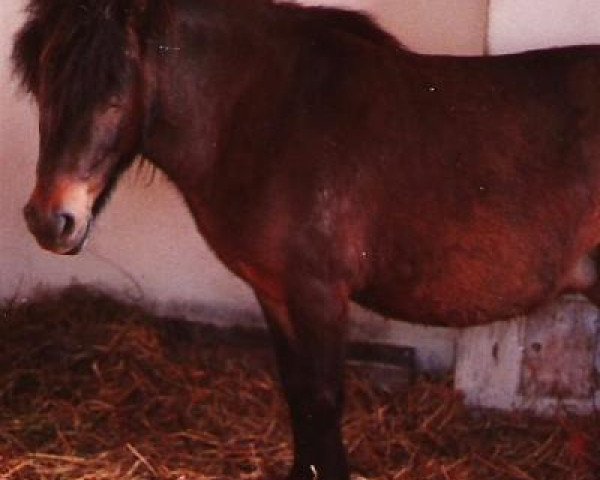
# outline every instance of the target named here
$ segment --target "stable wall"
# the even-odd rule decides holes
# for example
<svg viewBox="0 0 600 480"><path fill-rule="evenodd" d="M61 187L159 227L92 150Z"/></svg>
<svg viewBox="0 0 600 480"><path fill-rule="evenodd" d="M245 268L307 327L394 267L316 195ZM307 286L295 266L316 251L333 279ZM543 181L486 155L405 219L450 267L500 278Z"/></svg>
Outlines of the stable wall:
<svg viewBox="0 0 600 480"><path fill-rule="evenodd" d="M148 185L148 175L126 175L108 207L97 221L91 240L82 254L76 257L59 257L40 250L26 229L21 212L33 185L37 145L36 110L27 97L17 94L10 76L9 55L14 32L22 20L23 0L0 0L0 82L4 87L0 92L0 258L0 297L25 299L37 285L62 286L74 281L107 286L122 293L155 305L161 311L226 324L236 321L251 322L259 318L258 308L248 288L220 265L199 236L177 193L161 175ZM486 16L486 0L345 0L332 0L329 4L358 8L369 12L411 48L424 52L481 54L484 47ZM453 365L455 333L449 330L417 327L389 321L355 309L355 336L381 341L416 346L419 363L427 369L448 370Z"/></svg>
<svg viewBox="0 0 600 480"><path fill-rule="evenodd" d="M600 43L600 3L596 0L490 0L488 45L490 53L497 54L563 45Z"/></svg>

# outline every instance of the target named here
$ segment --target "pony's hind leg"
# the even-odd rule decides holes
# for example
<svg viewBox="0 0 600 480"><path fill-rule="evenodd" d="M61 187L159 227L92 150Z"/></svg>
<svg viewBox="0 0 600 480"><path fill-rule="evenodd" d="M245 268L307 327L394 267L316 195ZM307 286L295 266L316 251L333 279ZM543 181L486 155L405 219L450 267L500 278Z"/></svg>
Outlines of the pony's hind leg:
<svg viewBox="0 0 600 480"><path fill-rule="evenodd" d="M340 426L343 407L343 370L348 299L332 286L319 281L308 281L295 285L286 302L278 302L258 296L273 338L282 385L289 406L292 423L294 446L294 464L288 480L350 480L345 450L343 445Z"/></svg>

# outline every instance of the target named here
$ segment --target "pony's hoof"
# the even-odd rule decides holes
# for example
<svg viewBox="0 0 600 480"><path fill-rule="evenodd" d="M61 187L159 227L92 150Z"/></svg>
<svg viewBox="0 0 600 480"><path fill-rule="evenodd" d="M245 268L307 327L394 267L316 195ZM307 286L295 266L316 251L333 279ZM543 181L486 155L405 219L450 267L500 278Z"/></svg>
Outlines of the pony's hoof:
<svg viewBox="0 0 600 480"><path fill-rule="evenodd" d="M294 466L291 471L286 480L350 480L350 475L341 468L339 472L333 475L331 473L325 474L320 473L314 465L308 467L302 466Z"/></svg>

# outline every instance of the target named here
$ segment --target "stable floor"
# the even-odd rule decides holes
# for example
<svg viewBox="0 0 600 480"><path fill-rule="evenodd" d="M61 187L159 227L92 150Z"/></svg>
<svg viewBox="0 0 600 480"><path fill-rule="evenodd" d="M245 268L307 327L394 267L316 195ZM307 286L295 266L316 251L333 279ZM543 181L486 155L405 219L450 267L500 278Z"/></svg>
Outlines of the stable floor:
<svg viewBox="0 0 600 480"><path fill-rule="evenodd" d="M156 318L132 303L117 302L103 293L76 286L58 294L41 292L25 303L8 302L0 308L0 480L121 480L146 479L191 480L226 479L257 480L282 478L291 459L286 409L275 380L272 354L249 332L223 332L180 321ZM418 379L413 386L398 392L383 391L368 382L358 370L348 370L348 402L344 430L355 479L380 480L591 480L600 478L600 415L581 419L562 416L540 421L523 414L504 414L468 411L451 387L451 379L436 380Z"/></svg>

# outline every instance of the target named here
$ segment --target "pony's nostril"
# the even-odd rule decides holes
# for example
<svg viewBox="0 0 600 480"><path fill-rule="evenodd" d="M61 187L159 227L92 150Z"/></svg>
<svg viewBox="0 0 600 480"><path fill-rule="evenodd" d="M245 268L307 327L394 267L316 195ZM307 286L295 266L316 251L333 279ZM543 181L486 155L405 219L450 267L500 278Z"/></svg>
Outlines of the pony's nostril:
<svg viewBox="0 0 600 480"><path fill-rule="evenodd" d="M61 212L55 215L56 231L59 237L68 237L74 232L75 228L75 218L72 214L65 212Z"/></svg>

